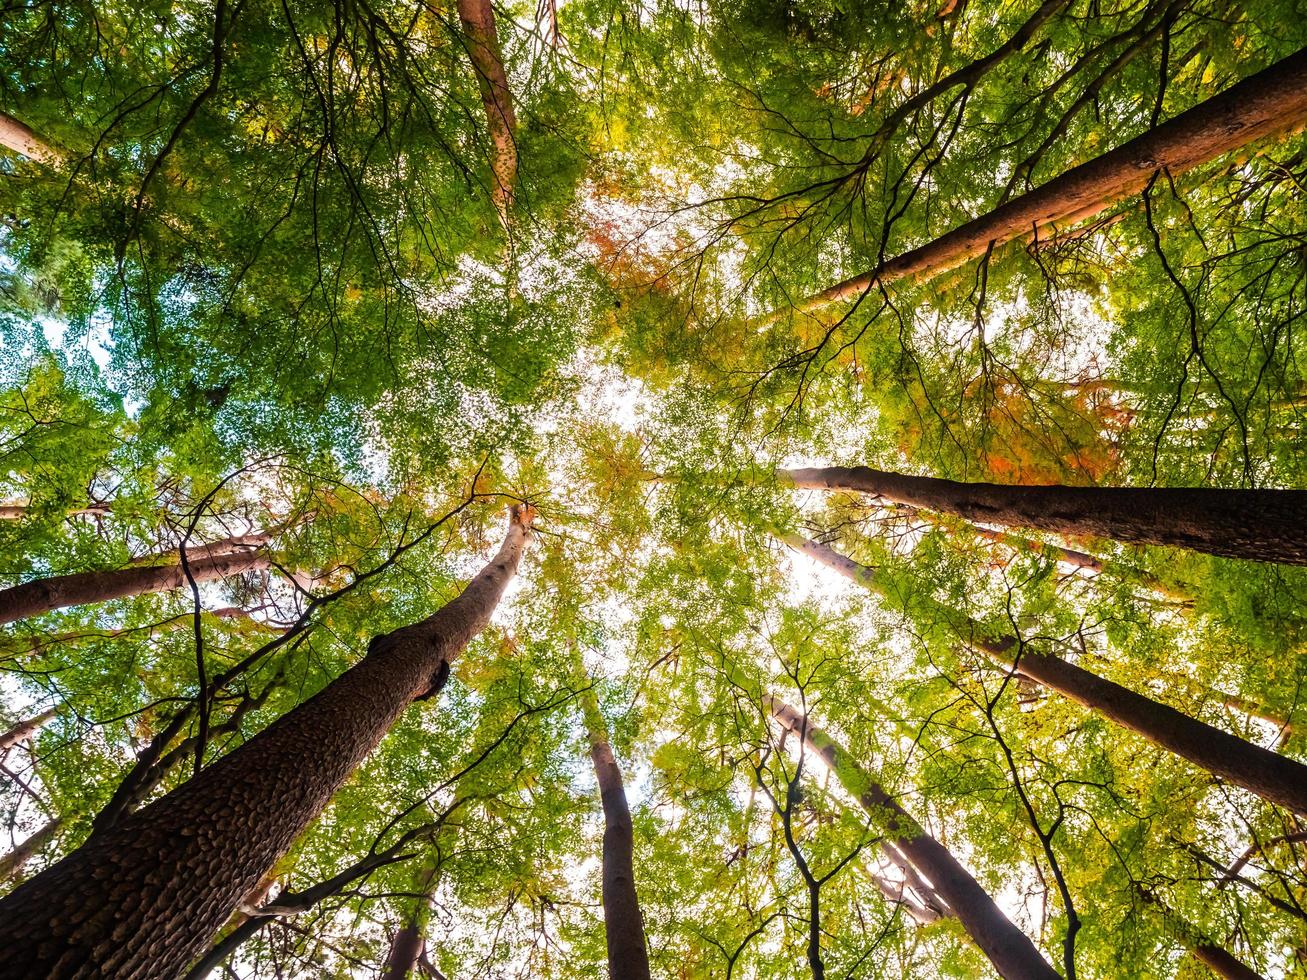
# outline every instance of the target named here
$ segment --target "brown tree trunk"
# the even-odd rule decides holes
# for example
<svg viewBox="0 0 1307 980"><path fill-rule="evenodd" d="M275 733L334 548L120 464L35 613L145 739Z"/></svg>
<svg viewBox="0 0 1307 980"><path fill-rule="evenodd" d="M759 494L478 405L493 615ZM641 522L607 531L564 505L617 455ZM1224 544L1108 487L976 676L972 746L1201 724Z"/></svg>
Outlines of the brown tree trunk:
<svg viewBox="0 0 1307 980"><path fill-rule="evenodd" d="M133 566L114 570L77 573L40 579L0 590L0 625L61 608L156 592L171 591L185 587L187 580L180 564L151 566ZM190 571L196 582L208 581L269 568L272 564L266 553L250 551L219 555L190 561Z"/></svg>
<svg viewBox="0 0 1307 980"><path fill-rule="evenodd" d="M176 977L192 960L370 752L409 704L438 690L467 643L485 626L520 561L534 512L516 508L499 552L459 595L427 619L373 639L365 657L318 694L166 796L126 818L0 901L0 980L102 976L150 980Z"/></svg>
<svg viewBox="0 0 1307 980"><path fill-rule="evenodd" d="M989 640L972 620L941 607L941 615L960 629L964 642L1003 667L1011 668L1015 660L1017 672L1082 704L1207 771L1298 814L1307 815L1307 766L1223 731L1134 692L1057 657L1022 648L1017 658L1017 641L1010 637ZM873 569L859 564L823 544L808 541L797 535L784 535L786 543L846 577L884 595Z"/></svg>
<svg viewBox="0 0 1307 980"><path fill-rule="evenodd" d="M29 126L6 114L0 112L0 145L44 164L54 164L62 160L62 155L42 139Z"/></svg>
<svg viewBox="0 0 1307 980"><path fill-rule="evenodd" d="M0 858L0 881L4 881L20 872L25 865L51 841L62 828L63 822L61 818L55 816L7 854Z"/></svg>
<svg viewBox="0 0 1307 980"><path fill-rule="evenodd" d="M56 709L52 707L33 717L21 721L8 731L0 735L0 754L31 736L56 715Z"/></svg>
<svg viewBox="0 0 1307 980"><path fill-rule="evenodd" d="M1026 527L1060 534L1091 535L1133 544L1174 546L1225 557L1300 565L1307 564L1307 489L1148 488L996 485L890 473L859 466L782 470L779 476L799 487L863 492L924 509L958 515L968 520L1008 527Z"/></svg>
<svg viewBox="0 0 1307 980"><path fill-rule="evenodd" d="M1193 946L1191 951L1195 958L1206 966L1214 973L1225 980L1266 980L1263 976L1242 962L1222 947L1206 943Z"/></svg>
<svg viewBox="0 0 1307 980"><path fill-rule="evenodd" d="M503 63L491 0L457 0L457 9L467 43L468 54L476 73L486 115L491 148L492 199L503 223L507 229L515 193L518 165L515 110Z"/></svg>
<svg viewBox="0 0 1307 980"><path fill-rule="evenodd" d="M949 905L974 943L987 956L999 974L1007 980L1054 980L1059 977L1028 937L1003 914L992 899L953 855L929 834L830 737L793 708L775 698L766 698L764 703L774 718L787 730L803 738L808 750L820 756L850 793L857 797L868 813L883 823L885 834L908 861L929 880L934 891Z"/></svg>
<svg viewBox="0 0 1307 980"><path fill-rule="evenodd" d="M581 693L581 702L591 748L590 752L599 788L605 823L602 846L602 893L610 980L650 980L650 967L641 910L635 885L633 863L633 825L624 789L622 773L612 750L605 722L592 687Z"/></svg>
<svg viewBox="0 0 1307 980"><path fill-rule="evenodd" d="M406 980L417 970L419 961L425 946L424 938L417 924L411 921L400 928L394 935L380 980Z"/></svg>
<svg viewBox="0 0 1307 980"><path fill-rule="evenodd" d="M991 247L1046 228L1055 223L1083 220L1101 212L1116 201L1142 190L1155 172L1165 167L1175 176L1259 138L1288 130L1307 120L1307 51L1299 51L1109 152L1069 170L1032 191L998 207L925 244L889 260L875 270L850 278L798 302L794 308L807 312L862 295L878 283L936 275L982 255ZM786 312L777 311L766 319L773 322Z"/></svg>

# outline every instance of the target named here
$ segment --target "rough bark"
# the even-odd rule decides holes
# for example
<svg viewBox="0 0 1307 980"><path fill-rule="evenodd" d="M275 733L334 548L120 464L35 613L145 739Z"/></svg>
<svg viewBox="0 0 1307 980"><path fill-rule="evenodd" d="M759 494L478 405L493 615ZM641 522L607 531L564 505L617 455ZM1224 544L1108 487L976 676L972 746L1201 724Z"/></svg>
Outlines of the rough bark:
<svg viewBox="0 0 1307 980"><path fill-rule="evenodd" d="M859 466L780 470L780 476L797 487L858 491L928 510L958 515L968 520L1007 527L1026 527L1059 534L1088 535L1134 544L1174 546L1225 557L1300 565L1307 564L1307 490L1287 489L1148 488L997 485L897 474Z"/></svg>
<svg viewBox="0 0 1307 980"><path fill-rule="evenodd" d="M610 980L650 980L650 968L642 915L635 884L633 864L633 825L624 789L622 772L616 761L609 739L606 725L593 690L589 688L582 693L581 699L590 745L590 753L599 788L605 823L602 845L602 894Z"/></svg>
<svg viewBox="0 0 1307 980"><path fill-rule="evenodd" d="M34 580L0 591L0 625L61 608L156 592L171 591L184 587L188 581L180 564L136 566L113 570L77 573ZM189 561L191 574L197 582L213 580L272 567L267 553L247 550Z"/></svg>
<svg viewBox="0 0 1307 980"><path fill-rule="evenodd" d="M1121 199L1142 190L1155 172L1166 167L1175 176L1260 138L1294 128L1307 119L1307 49L1286 58L1111 151L1089 161L923 245L884 262L879 268L846 280L799 301L794 308L807 313L864 294L876 284L932 276L979 257L991 247L1061 222L1080 221L1094 216ZM777 320L785 311L778 311L766 319Z"/></svg>
<svg viewBox="0 0 1307 980"><path fill-rule="evenodd" d="M850 794L856 797L867 812L883 824L885 834L907 861L929 880L932 888L953 910L969 936L1006 980L1058 979L1058 975L1027 936L1008 919L970 873L843 750L829 736L792 707L775 698L766 698L764 703L774 718L787 730L803 738L808 751L820 756Z"/></svg>
<svg viewBox="0 0 1307 980"><path fill-rule="evenodd" d="M39 136L27 125L4 113L0 113L0 145L43 164L52 165L62 160L62 155Z"/></svg>
<svg viewBox="0 0 1307 980"><path fill-rule="evenodd" d="M466 40L469 58L477 75L491 142L492 199L503 223L507 228L515 194L518 165L515 110L503 63L491 0L457 0L457 9Z"/></svg>
<svg viewBox="0 0 1307 980"><path fill-rule="evenodd" d="M0 979L106 977L158 980L177 976L192 960L376 745L412 701L437 691L465 646L486 624L519 563L533 515L531 509L515 510L501 550L458 596L427 619L373 639L366 656L318 694L171 793L126 818L0 901Z"/></svg>
<svg viewBox="0 0 1307 980"><path fill-rule="evenodd" d="M1014 665L1018 673L1074 700L1220 778L1299 814L1307 814L1307 766L1216 728L1057 657L1023 647L1018 655L1018 642L1012 637L989 638L971 619L941 608L941 614L958 629L965 643L1007 669ZM855 562L825 545L808 541L797 535L784 535L783 541L850 579L884 595L874 570Z"/></svg>
<svg viewBox="0 0 1307 980"><path fill-rule="evenodd" d="M0 881L5 881L19 873L25 865L55 837L63 826L63 820L57 817L51 819L0 859Z"/></svg>
<svg viewBox="0 0 1307 980"><path fill-rule="evenodd" d="M57 709L52 707L35 716L18 722L13 728L0 735L0 754L30 737L55 716Z"/></svg>

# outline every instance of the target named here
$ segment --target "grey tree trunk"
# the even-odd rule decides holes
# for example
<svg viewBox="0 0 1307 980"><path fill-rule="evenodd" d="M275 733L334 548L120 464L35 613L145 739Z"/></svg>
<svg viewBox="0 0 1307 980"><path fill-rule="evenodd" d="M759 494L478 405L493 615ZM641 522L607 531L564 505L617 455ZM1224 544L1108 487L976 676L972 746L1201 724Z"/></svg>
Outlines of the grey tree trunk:
<svg viewBox="0 0 1307 980"><path fill-rule="evenodd" d="M519 563L534 512L515 509L501 550L458 596L427 619L373 639L366 656L318 694L171 793L127 817L0 901L0 980L102 976L140 980L170 980L184 970L313 819L413 701L438 690L467 643L485 626Z"/></svg>
<svg viewBox="0 0 1307 980"><path fill-rule="evenodd" d="M1225 557L1300 565L1307 564L1307 489L1148 488L998 485L897 474L859 466L781 470L778 476L797 487L862 492L912 506L1006 527L1025 527L1061 534L1091 535L1133 544L1174 546Z"/></svg>

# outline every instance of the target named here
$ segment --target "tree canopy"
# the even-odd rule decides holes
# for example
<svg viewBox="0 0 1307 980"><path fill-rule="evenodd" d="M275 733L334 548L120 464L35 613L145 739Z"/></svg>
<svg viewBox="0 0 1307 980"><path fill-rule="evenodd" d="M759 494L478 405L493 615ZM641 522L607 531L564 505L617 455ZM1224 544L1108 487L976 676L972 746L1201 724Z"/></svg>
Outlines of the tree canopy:
<svg viewBox="0 0 1307 980"><path fill-rule="evenodd" d="M1307 977L1307 34L1305 0L912 0L897 5L801 0L539 0L304 0L29 0L0 10L0 731L0 940L17 904L217 765L417 629L477 590L510 508L529 543L488 627L454 651L379 742L191 959L189 977L669 978Z"/></svg>

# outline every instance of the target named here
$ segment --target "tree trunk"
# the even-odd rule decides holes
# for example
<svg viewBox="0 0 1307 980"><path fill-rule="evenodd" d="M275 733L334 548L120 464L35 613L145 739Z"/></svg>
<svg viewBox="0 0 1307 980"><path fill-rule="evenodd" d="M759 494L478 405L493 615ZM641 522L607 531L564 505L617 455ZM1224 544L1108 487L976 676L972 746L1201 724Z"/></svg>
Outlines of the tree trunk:
<svg viewBox="0 0 1307 980"><path fill-rule="evenodd" d="M92 975L150 980L176 977L192 960L370 752L411 702L438 690L463 648L486 624L520 561L534 511L515 508L506 537L498 553L458 596L427 619L373 639L365 657L318 694L166 796L126 818L0 901L0 980L43 976L51 980Z"/></svg>
<svg viewBox="0 0 1307 980"><path fill-rule="evenodd" d="M1266 980L1263 976L1242 962L1222 947L1206 943L1193 946L1191 951L1195 958L1209 968L1212 972L1226 980Z"/></svg>
<svg viewBox="0 0 1307 980"><path fill-rule="evenodd" d="M1209 772L1300 815L1307 815L1307 766L1246 741L1132 691L1059 658L1022 648L1017 658L1017 641L1010 636L991 641L971 619L941 607L940 613L960 631L964 642L1004 668L1014 668L1022 675L1064 695ZM850 579L884 596L874 570L855 562L825 545L808 541L797 535L784 535L785 542Z"/></svg>
<svg viewBox="0 0 1307 980"><path fill-rule="evenodd" d="M33 717L21 721L8 731L0 735L0 754L31 736L56 715L56 709L52 707Z"/></svg>
<svg viewBox="0 0 1307 980"><path fill-rule="evenodd" d="M599 788L605 823L602 846L602 894L610 980L650 980L650 967L641 910L635 885L633 865L633 825L624 789L622 773L611 748L606 725L592 686L581 693L581 702L591 748L590 752Z"/></svg>
<svg viewBox="0 0 1307 980"><path fill-rule="evenodd" d="M52 165L62 160L62 155L42 139L29 127L13 117L0 112L0 145L44 164Z"/></svg>
<svg viewBox="0 0 1307 980"><path fill-rule="evenodd" d="M476 73L486 115L491 147L492 200L507 229L516 187L518 165L515 110L503 63L491 0L457 0L457 7L467 44L468 54Z"/></svg>
<svg viewBox="0 0 1307 980"><path fill-rule="evenodd" d="M0 504L0 520L19 520L25 518L30 511L30 507L27 503L19 502ZM65 512L65 516L105 516L111 513L111 507L107 504L103 504L74 509ZM1 139L0 145L7 145ZM4 126L1 121L0 126Z"/></svg>
<svg viewBox="0 0 1307 980"><path fill-rule="evenodd" d="M992 244L999 245L1058 222L1079 221L1096 215L1118 200L1141 191L1156 172L1166 167L1175 176L1257 139L1292 128L1307 119L1307 49L1294 54L1107 153L1071 169L1039 187L867 272L839 283L798 302L794 308L807 313L864 294L876 284L939 274L984 254ZM780 318L785 310L767 316L767 323Z"/></svg>
<svg viewBox="0 0 1307 980"><path fill-rule="evenodd" d="M62 818L54 817L19 844L7 854L0 858L0 881L5 881L20 872L24 866L52 840L62 827L63 823Z"/></svg>
<svg viewBox="0 0 1307 980"><path fill-rule="evenodd" d="M419 961L425 946L424 938L417 924L411 920L400 928L394 935L382 974L381 980L407 980L417 970Z"/></svg>
<svg viewBox="0 0 1307 980"><path fill-rule="evenodd" d="M180 564L151 566L133 566L114 570L77 573L40 579L0 590L0 625L61 608L156 592L170 591L185 587L187 580ZM263 552L238 552L189 561L191 574L197 582L213 580L271 567L270 558Z"/></svg>
<svg viewBox="0 0 1307 980"><path fill-rule="evenodd" d="M1060 976L1038 951L1033 942L1002 913L993 900L947 849L927 833L889 794L866 773L829 736L793 708L775 698L766 698L764 703L774 718L787 730L803 738L808 750L820 756L850 794L856 797L867 812L883 824L886 835L909 862L930 881L932 888L952 909L970 937L1006 980L1054 980Z"/></svg>
<svg viewBox="0 0 1307 980"><path fill-rule="evenodd" d="M1229 558L1307 565L1307 490L1187 488L1148 488L996 485L896 474L859 466L781 470L779 475L797 487L858 491L928 510L958 515L968 520L1008 527L1025 527L1061 534L1091 535L1133 544L1175 546Z"/></svg>

